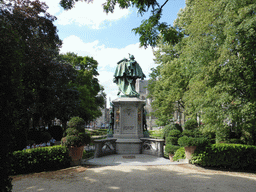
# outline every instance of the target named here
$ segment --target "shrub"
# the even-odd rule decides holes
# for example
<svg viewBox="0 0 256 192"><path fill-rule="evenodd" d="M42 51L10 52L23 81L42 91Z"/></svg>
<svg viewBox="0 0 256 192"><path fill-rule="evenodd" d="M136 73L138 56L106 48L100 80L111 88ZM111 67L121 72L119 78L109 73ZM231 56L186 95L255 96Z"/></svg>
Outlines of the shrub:
<svg viewBox="0 0 256 192"><path fill-rule="evenodd" d="M82 159L86 159L90 158L94 156L94 152L92 151L87 152L89 151L83 151L83 154Z"/></svg>
<svg viewBox="0 0 256 192"><path fill-rule="evenodd" d="M166 144L169 144L175 145L179 144L177 143L179 136L180 138L181 132L179 130L173 129L175 130L170 130L169 133L168 137L166 139Z"/></svg>
<svg viewBox="0 0 256 192"><path fill-rule="evenodd" d="M204 148L197 149L193 155L191 161L193 164L197 164L204 167L226 168L235 170L235 169L255 171L256 169L256 146L249 145L235 144L226 144L223 143L219 144L213 144Z"/></svg>
<svg viewBox="0 0 256 192"><path fill-rule="evenodd" d="M66 147L60 146L55 146L51 147L47 147L31 149L13 152L12 170L13 174L22 174L27 173L38 172L46 170L54 170L67 167L70 166L70 159L68 151Z"/></svg>
<svg viewBox="0 0 256 192"><path fill-rule="evenodd" d="M193 130L198 127L198 124L196 120L195 119L191 119L187 121L186 121L184 125L184 129L187 130Z"/></svg>
<svg viewBox="0 0 256 192"><path fill-rule="evenodd" d="M171 125L169 125L171 124L167 125L163 128L162 137L164 139L168 137L169 132L171 129Z"/></svg>
<svg viewBox="0 0 256 192"><path fill-rule="evenodd" d="M176 137L180 137L181 133L181 131L174 129L175 130L170 130L168 136Z"/></svg>
<svg viewBox="0 0 256 192"><path fill-rule="evenodd" d="M175 153L173 159L173 161L178 161L180 159L185 159L185 151L184 147L182 147L178 149Z"/></svg>
<svg viewBox="0 0 256 192"><path fill-rule="evenodd" d="M182 133L183 136L194 137L195 134L194 133L192 130L189 130L185 129Z"/></svg>
<svg viewBox="0 0 256 192"><path fill-rule="evenodd" d="M182 147L193 146L198 146L207 145L208 143L208 142L207 138L202 137L198 138L189 137L187 136L183 136L184 137L180 137L178 140L178 144Z"/></svg>
<svg viewBox="0 0 256 192"><path fill-rule="evenodd" d="M239 139L234 139L236 138L232 139L230 139L226 142L228 143L237 144L243 144L243 142Z"/></svg>
<svg viewBox="0 0 256 192"><path fill-rule="evenodd" d="M170 136L166 138L166 144L168 144L177 145L178 143L178 137L172 137Z"/></svg>
<svg viewBox="0 0 256 192"><path fill-rule="evenodd" d="M173 130L177 130L181 132L182 132L182 127L178 124L170 124L168 125L167 125L163 128L162 137L164 139L168 137L170 131Z"/></svg>
<svg viewBox="0 0 256 192"><path fill-rule="evenodd" d="M177 123L172 125L173 129L179 130L181 133L183 131L182 127L178 124Z"/></svg>
<svg viewBox="0 0 256 192"><path fill-rule="evenodd" d="M160 130L148 130L149 132L150 137L152 138L156 138L161 139L163 134L163 129L158 129Z"/></svg>
<svg viewBox="0 0 256 192"><path fill-rule="evenodd" d="M79 117L75 117L71 118L68 124L68 128L69 127L65 132L67 136L64 138L62 138L62 145L64 145L68 147L75 146L75 147L79 147L90 143L90 135L85 132L84 125L85 123L83 119Z"/></svg>
<svg viewBox="0 0 256 192"><path fill-rule="evenodd" d="M168 154L175 154L175 153L180 147L175 145L169 144L168 143L165 147L165 152Z"/></svg>

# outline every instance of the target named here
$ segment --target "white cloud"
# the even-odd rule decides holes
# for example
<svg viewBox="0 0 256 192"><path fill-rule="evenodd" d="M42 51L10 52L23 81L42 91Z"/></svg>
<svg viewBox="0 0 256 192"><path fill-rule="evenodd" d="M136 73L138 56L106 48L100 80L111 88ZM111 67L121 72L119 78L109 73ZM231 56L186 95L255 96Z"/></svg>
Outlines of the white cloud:
<svg viewBox="0 0 256 192"><path fill-rule="evenodd" d="M108 16L104 11L103 13L103 8L102 4L107 1L103 0L96 0L91 3L80 2L76 2L75 7L70 10L66 11L64 11L56 17L58 18L57 23L60 25L68 25L74 23L75 23L81 26L86 25L95 29L99 29L102 24L107 21L113 21L121 19L122 17L126 17L129 13L129 9L120 9L117 5L114 12L115 13L108 13Z"/></svg>
<svg viewBox="0 0 256 192"><path fill-rule="evenodd" d="M59 4L60 0L43 0L40 2L45 2L46 4L49 8L48 7L47 12L51 14L51 15L55 15L59 12L60 12L62 8L61 7Z"/></svg>
<svg viewBox="0 0 256 192"><path fill-rule="evenodd" d="M117 96L118 89L117 85L113 83L113 79L114 71L118 61L124 58L128 58L129 57L128 53L135 55L135 60L139 63L145 75L149 78L150 68L154 67L153 54L152 49L148 48L149 49L139 48L139 43L129 45L125 47L120 49L116 48L108 48L103 45L99 45L99 41L95 41L90 43L86 43L82 41L79 37L73 35L68 37L63 40L63 44L61 49L61 53L73 52L81 56L90 56L97 60L99 64L99 74L100 74L98 78L100 82L100 84L104 86L105 92L107 93L107 97L111 97L112 100L116 98Z"/></svg>

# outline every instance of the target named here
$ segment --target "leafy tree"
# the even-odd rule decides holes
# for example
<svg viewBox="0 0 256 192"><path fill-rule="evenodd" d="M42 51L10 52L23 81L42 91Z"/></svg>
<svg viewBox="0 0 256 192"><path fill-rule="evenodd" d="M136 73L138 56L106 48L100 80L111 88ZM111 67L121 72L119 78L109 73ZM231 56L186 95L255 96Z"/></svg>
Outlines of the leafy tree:
<svg viewBox="0 0 256 192"><path fill-rule="evenodd" d="M18 1L9 0L11 1L1 1L0 16L0 28L1 32L0 39L1 44L0 48L1 54L0 64L1 72L1 103L0 107L1 115L0 121L1 125L0 134L1 155L0 158L1 164L0 168L1 176L1 180L0 185L1 191L11 191L10 167L12 151L22 148L26 145L26 134L28 127L28 121L32 115L38 113L41 103L42 105L43 90L47 85L46 79L48 75L47 70L51 72L52 57L58 53L58 49L61 43L57 35L56 28L52 22L56 19L46 12L46 5L37 0L33 1L26 0Z"/></svg>
<svg viewBox="0 0 256 192"><path fill-rule="evenodd" d="M19 93L22 92L21 77L19 72L21 68L19 64L22 59L23 51L20 46L22 43L19 38L18 31L12 29L12 27L8 21L0 14L0 45L1 43L0 50L1 54L0 65L1 77L0 84L1 91L0 93L1 97L0 112L1 110L0 121L1 125L0 134L0 144L1 148L0 161L0 170L1 174L0 183L0 191L11 191L12 187L11 183L11 179L9 176L11 173L11 166L10 162L11 158L11 152L13 149L12 145L14 144L13 140L14 132L14 127L18 125L18 116L19 110L17 110L18 103L16 102L20 100Z"/></svg>
<svg viewBox="0 0 256 192"><path fill-rule="evenodd" d="M162 4L160 5L157 0L107 0L103 5L104 12L109 13L109 12L113 13L116 5L118 4L120 8L125 9L131 7L135 7L138 9L138 13L142 16L146 12L151 11L151 16L147 19L142 21L142 24L138 27L131 30L140 35L140 45L145 47L145 48L149 45L155 47L160 39L159 34L161 33L163 40L168 43L173 44L177 43L183 35L177 28L173 27L165 22L160 22L161 17L164 6L168 3L169 0L167 0ZM60 4L64 9L68 10L73 8L75 4L78 0L60 0ZM94 1L92 0L83 0L89 3Z"/></svg>
<svg viewBox="0 0 256 192"><path fill-rule="evenodd" d="M199 115L204 125L204 131L214 131L217 135L225 129L228 121L244 132L242 138L245 143L251 144L255 143L255 97L253 97L256 89L255 84L255 43L256 17L255 12L256 4L248 0L237 1L239 0L197 1L190 0L186 2L186 7L179 14L174 26L180 29L184 34L184 38L176 44L172 46L162 42L158 45L159 49L155 54L159 64L157 77L153 77L158 80L152 84L151 93L154 101L153 105L158 106L162 105L172 107L170 104L176 101L180 101L185 108L188 117L193 118ZM168 115L171 109L161 110L164 115ZM156 74L154 70L153 75Z"/></svg>
<svg viewBox="0 0 256 192"><path fill-rule="evenodd" d="M77 74L74 80L70 82L71 86L76 88L79 94L78 97L78 101L77 105L75 109L75 114L82 118L87 122L91 121L95 119L101 115L100 107L103 107L105 97L105 93L103 91L103 87L99 83L97 77L99 75L97 70L98 62L91 57L85 56L87 57L78 56L73 53L67 53L59 57L66 62L72 64L73 68L77 69Z"/></svg>

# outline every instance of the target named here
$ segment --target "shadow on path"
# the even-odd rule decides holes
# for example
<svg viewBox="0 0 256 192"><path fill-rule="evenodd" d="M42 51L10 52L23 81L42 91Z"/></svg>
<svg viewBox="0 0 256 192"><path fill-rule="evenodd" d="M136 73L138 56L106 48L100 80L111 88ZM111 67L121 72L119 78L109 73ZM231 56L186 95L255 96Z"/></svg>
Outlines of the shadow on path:
<svg viewBox="0 0 256 192"><path fill-rule="evenodd" d="M45 176L29 177L13 181L13 191L66 191L70 192L83 191L161 191L180 191L184 192L189 191L212 191L235 192L255 192L256 186L256 174L249 174L220 171L214 171L202 169L189 164L185 164L183 165L144 166L109 166L87 167L78 166L72 170L79 169L83 171L72 171L68 173L62 173L55 175L54 174L50 177Z"/></svg>

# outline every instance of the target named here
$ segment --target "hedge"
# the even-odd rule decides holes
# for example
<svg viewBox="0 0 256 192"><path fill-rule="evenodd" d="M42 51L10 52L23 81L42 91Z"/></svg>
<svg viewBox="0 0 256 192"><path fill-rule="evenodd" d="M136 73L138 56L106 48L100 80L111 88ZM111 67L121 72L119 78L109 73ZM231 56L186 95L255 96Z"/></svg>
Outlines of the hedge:
<svg viewBox="0 0 256 192"><path fill-rule="evenodd" d="M241 170L245 170L256 171L256 146L249 145L235 144L226 144L223 143L219 144L213 144L204 148L198 148L193 155L192 160L191 158L191 163L200 165L201 166L206 167L210 167L223 168L235 170L237 169Z"/></svg>
<svg viewBox="0 0 256 192"><path fill-rule="evenodd" d="M20 151L17 151L13 152L12 161L12 173L13 175L18 174L37 172L48 170L54 170L68 167L70 166L70 162L71 160L69 156L69 153L66 147L60 146L54 146L50 147L45 147L32 149L28 149Z"/></svg>
<svg viewBox="0 0 256 192"><path fill-rule="evenodd" d="M177 161L181 159L185 159L186 158L185 155L185 151L184 147L180 147L175 153L173 159L173 161Z"/></svg>

